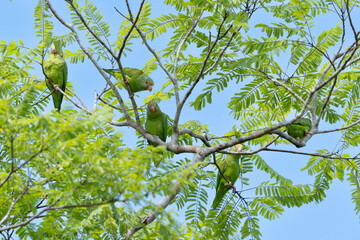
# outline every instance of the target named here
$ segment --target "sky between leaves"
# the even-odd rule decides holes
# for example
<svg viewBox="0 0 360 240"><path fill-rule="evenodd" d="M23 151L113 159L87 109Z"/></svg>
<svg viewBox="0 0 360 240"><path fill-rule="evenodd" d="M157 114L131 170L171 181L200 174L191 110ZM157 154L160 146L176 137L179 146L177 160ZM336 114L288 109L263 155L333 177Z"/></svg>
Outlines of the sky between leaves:
<svg viewBox="0 0 360 240"><path fill-rule="evenodd" d="M350 188L348 183L342 183L336 180L327 193L327 198L319 204L314 203L297 208L287 209L280 218L272 221L262 219L260 223L262 239L290 240L319 239L357 239L359 235L359 218L355 215L353 203L350 198ZM37 1L21 0L0 0L0 19L2 32L0 40L8 42L22 40L27 47L35 47L39 40L35 36L33 13ZM229 100L231 94L220 93L214 94L212 104L200 112L195 111L191 108L186 108L180 121L182 123L191 119L200 121L209 124L209 128L214 134L223 135L226 126L232 125L236 122L228 117L229 111L226 107L225 101ZM82 63L70 65L68 60L68 81L72 83L75 91L85 102L88 107L92 109L94 90L101 91L104 86L104 81L93 65L88 61ZM284 176L291 179L295 183L312 183L314 178L299 170L306 165L308 158L304 156L281 153L264 152L260 154L268 163L274 169ZM101 10L105 20L111 25L114 36L123 18L115 12L114 6L125 13L124 1L114 0L103 1L99 0L92 1ZM315 135L301 151L310 152L326 147L330 149L335 146L341 136L337 133L323 135ZM140 43L138 44L123 62L124 66L142 68L148 59L152 57ZM170 7L165 6L158 0L151 1L154 17L171 11ZM165 75L159 68L151 76L155 83L153 91L158 91L165 81ZM65 1L52 1L57 11L65 20L69 21L69 13L65 5ZM161 109L171 117L175 115L174 101L166 102L162 101L160 105ZM124 135L128 145L135 146L136 140L133 130L127 130ZM264 181L263 174L256 170L249 177L256 182ZM55 34L60 35L69 31L55 22ZM148 92L140 92L136 100L139 104L147 96ZM159 49L163 46L161 41L150 42L153 49ZM131 8L138 10L139 1L131 1ZM42 79L40 66L32 73ZM280 148L291 150L297 150L291 145ZM226 90L230 93L233 89L241 87L234 85ZM209 197L211 203L215 192L215 188ZM63 107L70 107L70 103L65 100ZM103 67L109 67L110 63L102 63ZM53 106L51 102L46 110L51 110ZM68 47L70 49L77 49L77 45ZM166 39L170 36L166 34L161 38ZM185 221L181 214L179 221ZM202 85L199 85L197 89L201 89Z"/></svg>

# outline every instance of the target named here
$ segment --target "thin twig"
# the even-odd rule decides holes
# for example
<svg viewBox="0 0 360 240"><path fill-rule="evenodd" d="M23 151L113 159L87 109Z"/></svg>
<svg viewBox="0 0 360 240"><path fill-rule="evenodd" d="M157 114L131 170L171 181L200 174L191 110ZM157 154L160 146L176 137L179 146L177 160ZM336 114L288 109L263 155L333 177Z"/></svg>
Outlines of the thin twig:
<svg viewBox="0 0 360 240"><path fill-rule="evenodd" d="M46 99L51 95L54 93L55 89L53 89L47 96L40 100L32 104L31 106L34 106L40 103Z"/></svg>
<svg viewBox="0 0 360 240"><path fill-rule="evenodd" d="M340 159L349 160L360 159L360 158L356 157L342 157L338 156L334 157L329 155L318 154L314 153L308 153L293 151L288 150L276 149L267 148L263 150L266 151L271 151L276 152L289 153L301 155L312 156L325 158L330 159Z"/></svg>
<svg viewBox="0 0 360 240"><path fill-rule="evenodd" d="M113 105L112 105L109 103L105 101L100 97L98 97L99 100L105 104L117 110L121 111L123 110L119 108Z"/></svg>
<svg viewBox="0 0 360 240"><path fill-rule="evenodd" d="M318 131L317 134L322 134L327 133L340 131L348 129L360 123L360 120L358 120L354 122L347 126L340 128L338 128L330 130Z"/></svg>
<svg viewBox="0 0 360 240"><path fill-rule="evenodd" d="M86 105L84 103L81 99L76 93L75 95L75 92L70 89L66 87L66 91L67 90L71 93L79 100L82 105L84 109L87 109Z"/></svg>

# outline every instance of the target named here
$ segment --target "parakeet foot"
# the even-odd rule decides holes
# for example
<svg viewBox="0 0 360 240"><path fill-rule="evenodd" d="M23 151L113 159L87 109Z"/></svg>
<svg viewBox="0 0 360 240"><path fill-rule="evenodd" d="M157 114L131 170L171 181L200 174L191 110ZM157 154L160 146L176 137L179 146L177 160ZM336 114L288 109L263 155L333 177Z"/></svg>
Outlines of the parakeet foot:
<svg viewBox="0 0 360 240"><path fill-rule="evenodd" d="M314 134L310 132L306 132L306 134L312 135Z"/></svg>
<svg viewBox="0 0 360 240"><path fill-rule="evenodd" d="M234 187L230 182L228 182L224 185L228 186L233 189L233 192L237 192L236 191L235 185Z"/></svg>
<svg viewBox="0 0 360 240"><path fill-rule="evenodd" d="M59 88L59 85L55 84L54 85L53 87L56 88L54 89Z"/></svg>

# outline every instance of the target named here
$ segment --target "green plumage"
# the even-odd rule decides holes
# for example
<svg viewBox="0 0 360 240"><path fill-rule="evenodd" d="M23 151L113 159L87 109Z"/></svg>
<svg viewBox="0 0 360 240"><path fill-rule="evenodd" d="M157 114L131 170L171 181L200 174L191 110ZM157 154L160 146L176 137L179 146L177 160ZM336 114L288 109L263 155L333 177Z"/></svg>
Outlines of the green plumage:
<svg viewBox="0 0 360 240"><path fill-rule="evenodd" d="M232 185L234 185L239 176L240 172L240 165L239 163L240 155L229 154L226 157L219 165L221 171L224 175L228 181L230 181ZM213 202L212 207L212 208L216 208L223 198L226 193L230 188L225 180L222 176L220 172L219 171L217 175L216 190L216 195ZM244 147L240 146L242 145L232 146L231 151L237 152L241 152L242 148Z"/></svg>
<svg viewBox="0 0 360 240"><path fill-rule="evenodd" d="M161 111L159 107L156 103L152 102L150 102L147 106L147 116L145 124L145 129L152 135L158 136L161 140L165 142L167 137L167 127L168 129L167 115ZM152 146L157 146L156 144L149 142L149 144L154 145Z"/></svg>
<svg viewBox="0 0 360 240"><path fill-rule="evenodd" d="M296 139L301 141L307 134L310 130L312 126L311 121L310 119L306 118L298 118L300 119L296 120L293 124L286 126L287 132L289 135Z"/></svg>
<svg viewBox="0 0 360 240"><path fill-rule="evenodd" d="M123 70L125 74L127 79L128 79L130 88L133 93L141 91L147 90L151 91L154 84L153 80L142 71L138 69L132 68L123 68ZM124 83L122 79L122 75L121 74L120 69L102 69L106 72L110 74L116 78L118 80L122 87L124 87Z"/></svg>
<svg viewBox="0 0 360 240"><path fill-rule="evenodd" d="M47 86L50 91L53 91L53 87L48 80L50 79L54 85L58 85L61 90L65 92L66 87L68 70L67 69L67 64L63 58L63 54L60 46L56 46L53 44L48 58L44 62L44 71L48 79L45 81ZM54 106L60 112L63 95L59 91L55 91L52 95Z"/></svg>
<svg viewBox="0 0 360 240"><path fill-rule="evenodd" d="M167 130L168 126L167 115L161 111L159 107L156 103L152 102L150 102L147 106L147 115L145 125L145 130L146 130L152 135L158 136L161 140L165 142L167 137ZM156 167L158 167L160 163L160 161L153 160ZM148 142L149 144L156 147L158 145L149 141Z"/></svg>

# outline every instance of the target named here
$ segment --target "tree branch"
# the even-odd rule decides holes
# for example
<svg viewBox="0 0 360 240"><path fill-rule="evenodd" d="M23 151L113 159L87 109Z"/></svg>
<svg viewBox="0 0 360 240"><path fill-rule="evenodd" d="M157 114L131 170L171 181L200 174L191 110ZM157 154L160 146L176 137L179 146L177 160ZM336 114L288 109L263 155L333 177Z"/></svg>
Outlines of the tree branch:
<svg viewBox="0 0 360 240"><path fill-rule="evenodd" d="M82 105L84 109L87 109L86 105L84 103L81 99L75 92L70 89L66 87L66 91L67 90L75 96L79 101Z"/></svg>
<svg viewBox="0 0 360 240"><path fill-rule="evenodd" d="M318 131L317 134L321 134L333 132L345 130L354 126L360 123L360 120L358 120L354 122L347 126L340 128L338 128L330 130Z"/></svg>
<svg viewBox="0 0 360 240"><path fill-rule="evenodd" d="M53 89L49 94L42 99L32 104L31 106L34 106L40 103L46 99L51 95L52 95L53 92L54 94L55 89Z"/></svg>
<svg viewBox="0 0 360 240"><path fill-rule="evenodd" d="M263 150L266 151L271 151L276 152L289 153L303 155L309 156L313 156L325 158L330 159L340 159L349 160L360 159L360 158L356 157L338 157L340 156L334 157L330 155L326 155L313 153L308 153L293 151L288 150L276 149L267 148Z"/></svg>

